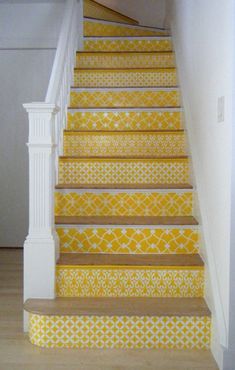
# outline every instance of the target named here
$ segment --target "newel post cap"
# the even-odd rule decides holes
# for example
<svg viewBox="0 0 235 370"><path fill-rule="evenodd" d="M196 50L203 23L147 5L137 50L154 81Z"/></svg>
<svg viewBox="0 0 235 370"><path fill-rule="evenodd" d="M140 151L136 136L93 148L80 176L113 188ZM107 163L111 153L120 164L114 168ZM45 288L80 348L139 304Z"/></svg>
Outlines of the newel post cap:
<svg viewBox="0 0 235 370"><path fill-rule="evenodd" d="M39 102L34 102L30 103L27 103L23 104L23 106L29 114L30 113L47 113L56 114L60 109L57 105L53 103Z"/></svg>

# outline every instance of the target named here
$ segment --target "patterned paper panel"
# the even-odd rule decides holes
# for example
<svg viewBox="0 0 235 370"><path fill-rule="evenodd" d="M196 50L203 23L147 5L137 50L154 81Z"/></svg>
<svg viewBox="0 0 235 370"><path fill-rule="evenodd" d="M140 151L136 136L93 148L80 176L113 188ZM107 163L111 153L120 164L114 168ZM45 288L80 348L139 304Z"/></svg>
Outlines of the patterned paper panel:
<svg viewBox="0 0 235 370"><path fill-rule="evenodd" d="M64 155L85 157L118 156L124 157L129 156L134 156L151 157L158 156L162 157L181 156L186 155L186 145L184 132L180 132L152 133L148 132L144 133L139 132L109 133L105 133L97 132L93 133L73 132L64 132Z"/></svg>
<svg viewBox="0 0 235 370"><path fill-rule="evenodd" d="M176 86L177 82L176 71L170 68L170 69L145 69L115 70L106 69L100 70L99 69L93 70L84 70L82 69L74 71L74 86L79 87L143 87L141 86L148 87L153 86L167 87Z"/></svg>
<svg viewBox="0 0 235 370"><path fill-rule="evenodd" d="M124 107L180 107L180 95L178 89L154 90L123 90L112 90L72 90L70 94L70 106L76 108L107 107L111 108Z"/></svg>
<svg viewBox="0 0 235 370"><path fill-rule="evenodd" d="M104 112L100 111L90 112L74 112L70 111L68 114L67 124L67 128L71 130L142 130L177 130L182 128L181 118L182 112L178 111L130 111L124 112L116 111Z"/></svg>
<svg viewBox="0 0 235 370"><path fill-rule="evenodd" d="M121 348L125 349L136 348L188 349L209 349L210 345L211 320L208 316L203 317L173 316L174 317L165 316L160 317L142 316L45 316L30 314L29 321L29 335L31 343L41 347L54 348Z"/></svg>
<svg viewBox="0 0 235 370"><path fill-rule="evenodd" d="M99 38L95 39L84 39L84 50L87 51L172 51L173 47L171 39L167 38L139 39L106 39Z"/></svg>
<svg viewBox="0 0 235 370"><path fill-rule="evenodd" d="M61 158L59 162L59 183L66 184L132 184L152 184L156 183L169 184L189 183L189 163L187 159L166 159L152 160L148 159L138 160L122 159L118 160L90 159Z"/></svg>
<svg viewBox="0 0 235 370"><path fill-rule="evenodd" d="M151 267L147 266L143 267L133 266L64 266L57 266L56 279L56 284L57 296L62 297L203 297L204 293L204 267L183 267L179 266L175 267Z"/></svg>
<svg viewBox="0 0 235 370"><path fill-rule="evenodd" d="M166 68L175 67L175 60L174 53L169 53L165 52L161 53L152 53L154 52L146 53L108 53L94 53L78 53L76 57L76 66L80 68Z"/></svg>
<svg viewBox="0 0 235 370"><path fill-rule="evenodd" d="M177 193L171 192L165 193L156 192L140 193L120 192L122 193L94 192L85 192L81 193L77 192L65 192L55 192L55 214L58 216L143 216L188 216L192 215L193 196L193 192L183 192Z"/></svg>
<svg viewBox="0 0 235 370"><path fill-rule="evenodd" d="M140 28L121 25L116 24L102 23L91 21L84 21L84 36L156 36L167 35L167 31L161 30L150 30L147 28Z"/></svg>
<svg viewBox="0 0 235 370"><path fill-rule="evenodd" d="M153 229L145 228L133 228L129 227L125 228L120 227L116 228L94 227L57 227L57 231L60 241L60 251L63 253L116 253L124 254L128 253L139 254L159 254L191 254L198 253L199 237L199 232L197 229L189 228L157 228Z"/></svg>

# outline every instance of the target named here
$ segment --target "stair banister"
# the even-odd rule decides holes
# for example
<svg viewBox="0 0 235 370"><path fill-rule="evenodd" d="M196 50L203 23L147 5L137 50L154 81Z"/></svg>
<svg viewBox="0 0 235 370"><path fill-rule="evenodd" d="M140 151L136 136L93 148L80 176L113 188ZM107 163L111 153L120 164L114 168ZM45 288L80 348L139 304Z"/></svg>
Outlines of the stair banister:
<svg viewBox="0 0 235 370"><path fill-rule="evenodd" d="M59 255L59 246L54 224L54 190L58 168L58 160L62 147L62 135L66 120L69 91L72 82L75 54L82 37L81 33L82 11L82 0L65 0L64 14L54 61L45 101L22 104L28 113L29 125L28 149L29 153L29 230L24 245L24 300L31 298L55 298L55 277L56 261ZM27 319L25 315L25 330L27 330Z"/></svg>

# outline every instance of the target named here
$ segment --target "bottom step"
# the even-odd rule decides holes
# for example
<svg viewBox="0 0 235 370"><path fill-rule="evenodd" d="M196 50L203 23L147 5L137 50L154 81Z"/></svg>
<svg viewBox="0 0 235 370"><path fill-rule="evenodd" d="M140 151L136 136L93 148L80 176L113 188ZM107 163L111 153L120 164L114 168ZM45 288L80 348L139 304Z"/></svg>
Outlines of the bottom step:
<svg viewBox="0 0 235 370"><path fill-rule="evenodd" d="M206 349L210 347L211 324L210 312L203 298L58 298L54 300L42 299L31 299L26 302L24 308L29 314L29 338L33 344L43 347L53 348L57 347L72 348L143 348Z"/></svg>

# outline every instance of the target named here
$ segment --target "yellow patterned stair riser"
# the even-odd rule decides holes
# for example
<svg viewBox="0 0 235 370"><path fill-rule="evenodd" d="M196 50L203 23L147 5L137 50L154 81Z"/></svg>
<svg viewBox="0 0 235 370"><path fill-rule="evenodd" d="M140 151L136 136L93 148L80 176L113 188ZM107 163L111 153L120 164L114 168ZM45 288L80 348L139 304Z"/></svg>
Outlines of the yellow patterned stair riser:
<svg viewBox="0 0 235 370"><path fill-rule="evenodd" d="M199 247L199 230L195 228L163 228L119 227L115 228L109 227L64 227L60 226L56 228L60 241L60 249L61 253L93 253L148 254L194 254L198 253Z"/></svg>
<svg viewBox="0 0 235 370"><path fill-rule="evenodd" d="M177 78L175 69L168 68L169 69L143 69L117 70L105 69L101 70L97 69L93 70L81 69L75 69L74 74L74 86L79 87L146 87L151 87L149 86L158 87L156 86L166 87L177 86Z"/></svg>
<svg viewBox="0 0 235 370"><path fill-rule="evenodd" d="M167 35L167 31L161 30L149 30L144 28L140 28L121 25L108 23L102 23L91 21L84 21L83 26L84 24L84 36L156 36Z"/></svg>
<svg viewBox="0 0 235 370"><path fill-rule="evenodd" d="M56 270L56 286L57 296L62 297L204 297L204 267L160 266L155 267L145 266L78 266L59 265Z"/></svg>
<svg viewBox="0 0 235 370"><path fill-rule="evenodd" d="M133 39L129 38L125 39L105 39L99 38L95 39L84 39L84 51L143 51L172 51L173 49L172 43L171 39L167 38L145 39Z"/></svg>
<svg viewBox="0 0 235 370"><path fill-rule="evenodd" d="M139 348L186 349L209 349L210 345L211 322L211 318L207 316L201 317L175 316L171 317L167 316L84 316L46 316L34 314L29 314L29 335L31 343L41 347L54 348L112 348L135 349Z"/></svg>
<svg viewBox="0 0 235 370"><path fill-rule="evenodd" d="M106 133L96 132L90 133L86 132L64 132L64 142L63 140L64 149L63 153L67 156L76 156L85 157L90 156L95 157L108 156L127 157L134 156L151 157L158 156L160 157L185 156L187 153L186 147L185 132L167 132L163 133L155 132L140 132Z"/></svg>
<svg viewBox="0 0 235 370"><path fill-rule="evenodd" d="M107 53L89 52L84 53L77 53L76 60L76 67L83 68L168 68L175 67L175 58L174 53L170 52L155 53L151 52L142 53L138 52L134 53L113 53L111 52Z"/></svg>
<svg viewBox="0 0 235 370"><path fill-rule="evenodd" d="M70 106L75 108L78 107L83 108L110 107L108 108L125 107L180 107L180 95L178 89L152 90L123 90L112 90L72 90L70 94Z"/></svg>
<svg viewBox="0 0 235 370"><path fill-rule="evenodd" d="M150 184L158 183L163 184L173 184L190 183L189 163L188 159L157 159L153 160L147 159L132 159L134 160L128 159L86 159L64 158L60 158L59 163L59 183L66 184Z"/></svg>
<svg viewBox="0 0 235 370"><path fill-rule="evenodd" d="M193 207L193 192L183 192L177 193L171 192L165 193L155 192L141 193L133 192L135 193L126 192L116 193L104 192L100 193L90 192L83 192L81 193L72 191L70 192L55 192L55 212L56 216L143 216L188 216L192 215Z"/></svg>
<svg viewBox="0 0 235 370"><path fill-rule="evenodd" d="M175 130L182 129L182 112L178 111L131 111L123 112L118 111L104 112L100 111L88 112L90 111L82 112L74 112L70 111L68 114L67 123L67 128L70 130L137 130Z"/></svg>

